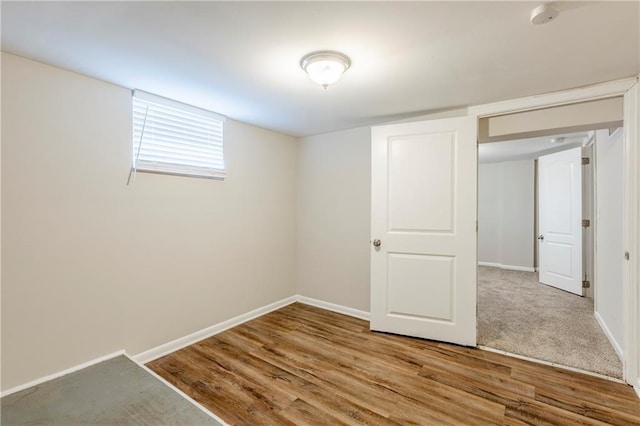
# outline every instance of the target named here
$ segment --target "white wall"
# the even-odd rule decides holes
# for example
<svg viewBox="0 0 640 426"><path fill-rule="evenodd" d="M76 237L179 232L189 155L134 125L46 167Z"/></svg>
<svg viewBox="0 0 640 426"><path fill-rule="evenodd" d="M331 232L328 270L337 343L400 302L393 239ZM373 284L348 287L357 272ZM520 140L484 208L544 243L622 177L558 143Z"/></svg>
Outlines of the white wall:
<svg viewBox="0 0 640 426"><path fill-rule="evenodd" d="M496 264L501 264L502 244L502 228L503 194L502 163L478 164L478 258L479 262Z"/></svg>
<svg viewBox="0 0 640 426"><path fill-rule="evenodd" d="M623 134L621 130L615 133L610 137L607 130L598 130L596 134L595 150L596 164L596 258L595 311L599 316L610 339L619 352L623 347L623 255L624 251L623 234Z"/></svg>
<svg viewBox="0 0 640 426"><path fill-rule="evenodd" d="M534 160L524 160L497 163L479 164L478 189L478 259L480 263L516 269L533 270L534 252Z"/></svg>
<svg viewBox="0 0 640 426"><path fill-rule="evenodd" d="M299 294L365 311L370 311L370 260L371 200L371 126L300 138L298 152L298 189L297 282ZM459 109L395 121L395 123L466 116L467 109Z"/></svg>
<svg viewBox="0 0 640 426"><path fill-rule="evenodd" d="M369 127L302 138L298 150L298 195L297 276L298 292L303 295L369 312L370 300L370 261L369 257L371 186L370 182L371 164L371 137Z"/></svg>
<svg viewBox="0 0 640 426"><path fill-rule="evenodd" d="M229 120L225 126L225 153L229 174L225 182L139 173L133 186L125 186L130 164L131 140L131 98L127 89L4 53L2 57L2 331L2 386L4 390L121 349L135 354L245 312L295 294L296 161L297 139ZM368 199L367 191L357 196Z"/></svg>

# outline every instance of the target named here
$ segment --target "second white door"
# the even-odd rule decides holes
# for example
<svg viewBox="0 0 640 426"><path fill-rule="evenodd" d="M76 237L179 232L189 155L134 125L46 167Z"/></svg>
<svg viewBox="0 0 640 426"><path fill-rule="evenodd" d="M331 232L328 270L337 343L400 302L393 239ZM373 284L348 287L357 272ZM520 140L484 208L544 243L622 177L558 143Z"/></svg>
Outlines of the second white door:
<svg viewBox="0 0 640 426"><path fill-rule="evenodd" d="M538 164L539 205L538 209L539 227L538 241L539 245L539 282L579 295L583 295L582 282L582 177L581 148L579 147L539 157Z"/></svg>

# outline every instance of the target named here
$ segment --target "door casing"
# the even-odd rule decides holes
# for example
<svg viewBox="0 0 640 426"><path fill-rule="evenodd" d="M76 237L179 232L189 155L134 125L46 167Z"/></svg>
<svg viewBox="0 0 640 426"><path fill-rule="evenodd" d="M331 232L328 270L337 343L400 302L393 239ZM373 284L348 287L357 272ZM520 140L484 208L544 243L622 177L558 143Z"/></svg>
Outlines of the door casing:
<svg viewBox="0 0 640 426"><path fill-rule="evenodd" d="M624 96L624 182L625 186L624 201L624 220L625 250L629 257L624 264L624 280L623 284L624 306L623 314L625 334L623 356L623 373L625 381L633 386L640 397L640 359L638 346L640 337L640 260L640 118L640 91L637 77L635 77L581 88L487 104L468 108L468 115L473 116L478 123L481 118L583 102L619 96Z"/></svg>

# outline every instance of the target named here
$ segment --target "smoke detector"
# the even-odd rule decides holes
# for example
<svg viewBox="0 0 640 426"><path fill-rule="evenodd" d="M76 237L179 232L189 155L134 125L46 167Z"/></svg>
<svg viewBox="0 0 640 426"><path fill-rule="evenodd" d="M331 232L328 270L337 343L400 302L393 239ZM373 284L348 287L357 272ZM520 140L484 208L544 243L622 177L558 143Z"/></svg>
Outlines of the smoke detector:
<svg viewBox="0 0 640 426"><path fill-rule="evenodd" d="M530 19L531 23L535 25L539 25L544 24L556 19L559 15L559 11L553 7L553 5L549 3L545 3L537 7L532 11Z"/></svg>

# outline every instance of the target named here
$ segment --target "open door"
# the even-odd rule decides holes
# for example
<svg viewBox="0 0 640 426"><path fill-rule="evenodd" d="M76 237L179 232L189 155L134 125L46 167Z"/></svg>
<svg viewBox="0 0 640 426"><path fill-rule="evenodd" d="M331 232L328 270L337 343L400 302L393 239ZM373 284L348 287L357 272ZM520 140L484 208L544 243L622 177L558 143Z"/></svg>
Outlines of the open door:
<svg viewBox="0 0 640 426"><path fill-rule="evenodd" d="M476 230L477 208L477 124L474 116L376 127L372 128L372 236L371 259L371 329L471 346L476 346L476 317L477 237Z"/></svg>
<svg viewBox="0 0 640 426"><path fill-rule="evenodd" d="M539 282L582 296L583 294L582 279L582 181L581 148L579 147L539 157L538 162L539 174L539 208L538 212L539 222Z"/></svg>

